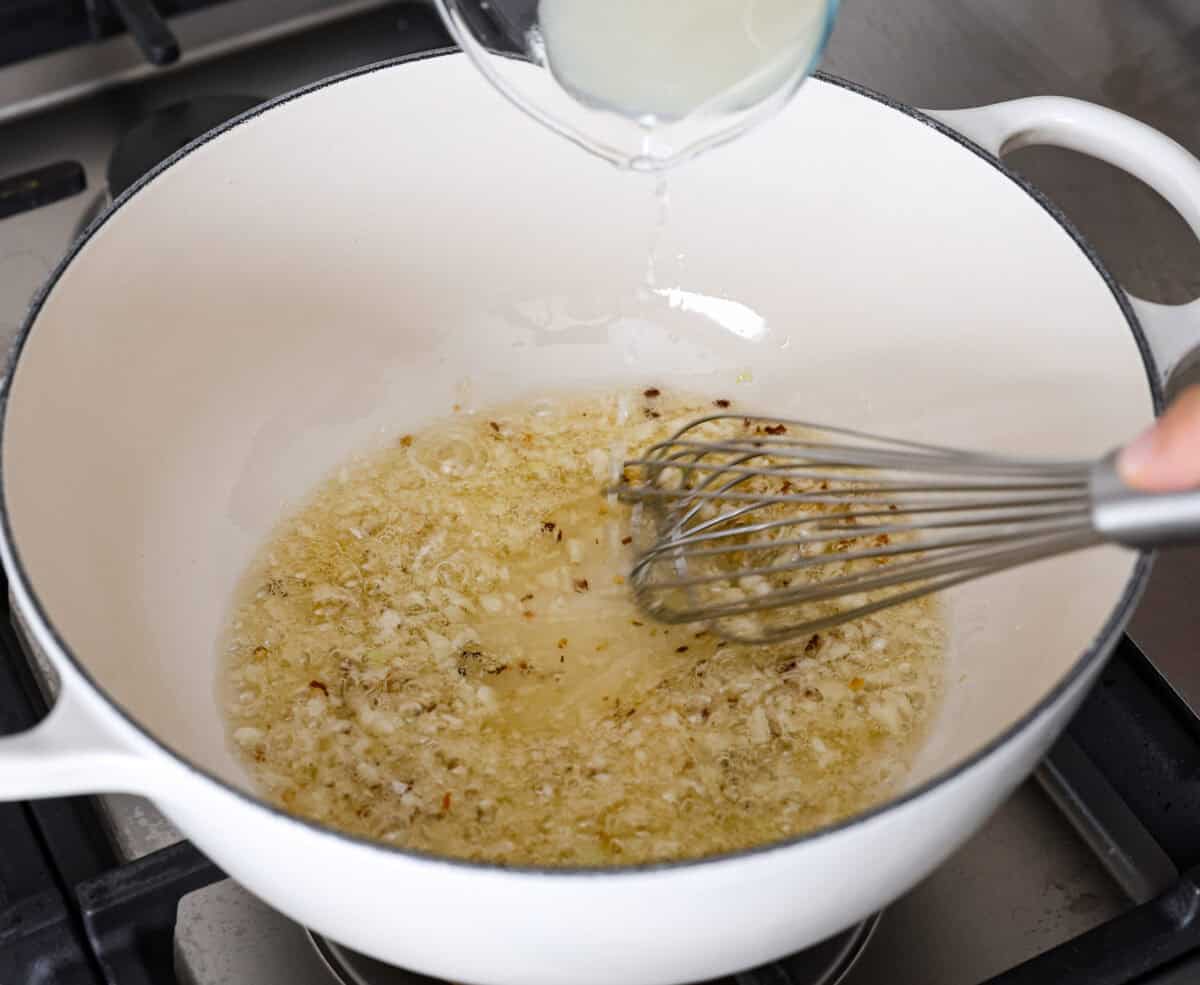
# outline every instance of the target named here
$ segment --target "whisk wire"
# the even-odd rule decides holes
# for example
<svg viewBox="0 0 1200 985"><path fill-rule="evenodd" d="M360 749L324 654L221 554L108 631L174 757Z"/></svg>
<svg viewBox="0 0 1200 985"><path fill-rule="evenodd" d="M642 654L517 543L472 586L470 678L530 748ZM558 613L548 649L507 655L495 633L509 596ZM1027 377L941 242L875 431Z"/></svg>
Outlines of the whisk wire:
<svg viewBox="0 0 1200 985"><path fill-rule="evenodd" d="M891 544L853 551L839 552L834 560L843 564L864 560L896 557L957 547L978 546L997 543L1011 543L1019 537L1068 532L1059 519L1052 523L1023 525L1019 533L1009 530L971 536L961 535L952 539L922 541L918 544ZM663 541L640 558L634 568L653 563L663 556L686 549L691 559L726 556L730 552L728 547L693 548L699 538L689 537L684 539ZM737 552L745 554L791 548L835 544L845 539L844 535L827 534L779 541L756 541L737 545ZM779 565L739 568L738 578L799 570L828 564L832 561L826 553ZM897 526L878 528L887 534L907 534L934 527ZM687 579L686 584L703 584L729 579L727 573ZM1078 530L1088 529L1086 514L1078 517ZM718 536L731 536L723 531Z"/></svg>
<svg viewBox="0 0 1200 985"><path fill-rule="evenodd" d="M693 422L626 464L614 491L623 501L634 504L639 554L630 577L639 604L661 621L674 623L705 622L732 640L773 641L809 633L1024 563L1101 543L1090 509L1091 462L1044 462L968 452L791 420L716 413Z"/></svg>

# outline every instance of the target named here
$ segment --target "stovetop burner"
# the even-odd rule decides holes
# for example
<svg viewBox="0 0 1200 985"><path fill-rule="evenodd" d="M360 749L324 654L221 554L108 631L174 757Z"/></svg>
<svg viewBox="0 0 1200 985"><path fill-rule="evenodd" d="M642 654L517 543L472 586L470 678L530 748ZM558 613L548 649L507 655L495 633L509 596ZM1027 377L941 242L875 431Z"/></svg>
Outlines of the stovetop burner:
<svg viewBox="0 0 1200 985"><path fill-rule="evenodd" d="M264 102L263 97L240 94L201 95L171 103L151 112L121 136L108 159L105 171L106 185L93 199L83 212L73 231L73 238L79 237L112 202L150 170L205 133Z"/></svg>
<svg viewBox="0 0 1200 985"><path fill-rule="evenodd" d="M205 133L263 102L262 97L239 94L198 95L154 110L123 136L110 157L106 173L109 194L113 199L117 197L147 172Z"/></svg>
<svg viewBox="0 0 1200 985"><path fill-rule="evenodd" d="M782 960L735 976L697 985L837 985L845 979L867 946L879 921L879 915L875 916L813 947ZM309 931L308 936L337 985L452 985L379 962Z"/></svg>

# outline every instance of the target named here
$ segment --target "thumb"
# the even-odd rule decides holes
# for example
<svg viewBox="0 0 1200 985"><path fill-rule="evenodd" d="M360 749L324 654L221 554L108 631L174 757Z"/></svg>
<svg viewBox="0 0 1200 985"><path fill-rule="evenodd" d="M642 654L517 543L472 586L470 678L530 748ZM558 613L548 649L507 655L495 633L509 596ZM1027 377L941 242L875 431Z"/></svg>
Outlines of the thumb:
<svg viewBox="0 0 1200 985"><path fill-rule="evenodd" d="M1118 458L1118 470L1124 481L1131 487L1152 492L1180 491L1200 486L1200 384L1188 389L1175 399L1161 419L1123 449Z"/></svg>

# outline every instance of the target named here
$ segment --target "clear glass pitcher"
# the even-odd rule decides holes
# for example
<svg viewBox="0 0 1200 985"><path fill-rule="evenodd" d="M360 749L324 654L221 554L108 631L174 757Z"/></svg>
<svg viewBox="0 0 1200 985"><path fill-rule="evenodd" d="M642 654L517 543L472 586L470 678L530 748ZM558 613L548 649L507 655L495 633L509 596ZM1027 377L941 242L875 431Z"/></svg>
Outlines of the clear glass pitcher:
<svg viewBox="0 0 1200 985"><path fill-rule="evenodd" d="M525 112L564 137L620 167L648 171L664 170L744 132L779 110L814 69L830 34L839 0L435 0L454 39L495 87Z"/></svg>

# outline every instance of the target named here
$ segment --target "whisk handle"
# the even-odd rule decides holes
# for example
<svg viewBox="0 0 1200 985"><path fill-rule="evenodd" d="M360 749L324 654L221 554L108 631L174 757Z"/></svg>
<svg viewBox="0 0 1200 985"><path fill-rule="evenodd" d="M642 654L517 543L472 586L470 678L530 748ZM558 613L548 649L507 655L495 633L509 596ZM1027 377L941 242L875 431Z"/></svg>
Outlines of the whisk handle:
<svg viewBox="0 0 1200 985"><path fill-rule="evenodd" d="M1129 488L1120 477L1116 465L1116 452L1097 463L1092 472L1090 487L1093 526L1106 540L1134 548L1149 549L1200 542L1200 489L1171 493L1147 493Z"/></svg>

